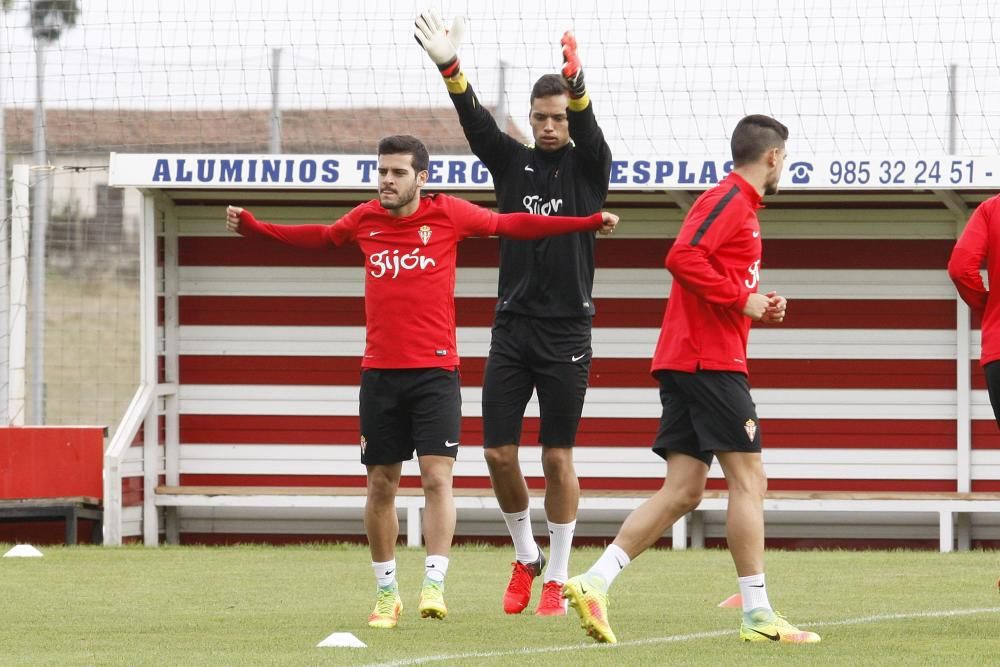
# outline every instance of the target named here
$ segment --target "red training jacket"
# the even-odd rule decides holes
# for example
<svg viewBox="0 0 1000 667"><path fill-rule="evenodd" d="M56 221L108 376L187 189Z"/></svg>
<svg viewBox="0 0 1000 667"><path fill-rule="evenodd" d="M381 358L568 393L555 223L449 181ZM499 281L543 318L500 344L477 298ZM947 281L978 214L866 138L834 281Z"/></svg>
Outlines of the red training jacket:
<svg viewBox="0 0 1000 667"><path fill-rule="evenodd" d="M985 256L987 264L987 272L990 285L999 284L1000 278L1000 194L981 203L972 215L952 252L948 265L948 273L963 300L982 318L982 340L981 365L1000 359L1000 299L993 297L993 292L984 285L980 271Z"/></svg>
<svg viewBox="0 0 1000 667"><path fill-rule="evenodd" d="M361 368L399 369L440 367L453 368L458 365L454 295L455 286L457 243L468 236L501 236L520 239L534 239L565 233L597 230L602 224L601 213L585 217L546 216L523 213L500 214L448 195L422 196L417 211L403 218L392 217L376 199L359 205L332 224L282 225L257 221L249 211L241 212L239 232L243 235L272 238L285 244L303 248L322 248L356 242L365 256L365 290L366 344Z"/></svg>
<svg viewBox="0 0 1000 667"><path fill-rule="evenodd" d="M748 373L746 358L748 337L751 320L741 312L750 294L757 291L762 247L756 210L761 206L761 195L739 174L730 173L724 180L698 198L687 215L676 239L666 257L665 265L674 278L652 364L651 371L666 370L693 372L699 369Z"/></svg>

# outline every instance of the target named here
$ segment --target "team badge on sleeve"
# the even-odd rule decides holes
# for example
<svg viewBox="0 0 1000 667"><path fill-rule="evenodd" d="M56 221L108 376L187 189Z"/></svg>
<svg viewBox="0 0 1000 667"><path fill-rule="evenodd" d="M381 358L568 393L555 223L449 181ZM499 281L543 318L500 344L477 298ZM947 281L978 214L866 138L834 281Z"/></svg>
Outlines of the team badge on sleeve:
<svg viewBox="0 0 1000 667"><path fill-rule="evenodd" d="M752 419L747 419L744 424L744 429L747 434L750 441L754 440L757 430L757 423Z"/></svg>
<svg viewBox="0 0 1000 667"><path fill-rule="evenodd" d="M426 246L430 239L431 235L431 229L428 225L424 225L419 228L418 233L423 244Z"/></svg>

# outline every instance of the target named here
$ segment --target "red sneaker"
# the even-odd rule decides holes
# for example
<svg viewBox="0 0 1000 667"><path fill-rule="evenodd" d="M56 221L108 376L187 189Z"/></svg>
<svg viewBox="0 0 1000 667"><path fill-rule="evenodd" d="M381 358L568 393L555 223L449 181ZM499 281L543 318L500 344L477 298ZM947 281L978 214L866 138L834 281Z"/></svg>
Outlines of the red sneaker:
<svg viewBox="0 0 1000 667"><path fill-rule="evenodd" d="M530 601L533 580L540 575L544 567L545 561L544 555L539 549L539 557L535 562L526 564L516 560L513 564L513 571L504 595L503 602L504 611L508 614L519 614L527 607Z"/></svg>
<svg viewBox="0 0 1000 667"><path fill-rule="evenodd" d="M567 612L567 600L562 597L562 584L556 581L547 581L543 585L541 597L538 605L535 614L539 616L565 616Z"/></svg>

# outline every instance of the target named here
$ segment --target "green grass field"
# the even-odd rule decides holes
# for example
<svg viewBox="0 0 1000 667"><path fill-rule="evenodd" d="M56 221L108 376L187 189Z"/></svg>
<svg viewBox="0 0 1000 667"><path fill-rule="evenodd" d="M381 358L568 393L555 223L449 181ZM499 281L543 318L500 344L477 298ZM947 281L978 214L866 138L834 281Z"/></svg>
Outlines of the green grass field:
<svg viewBox="0 0 1000 667"><path fill-rule="evenodd" d="M650 551L636 560L612 587L610 618L621 643L614 647L596 646L579 628L575 618L537 618L527 613L514 617L503 615L500 599L509 571L510 549L464 546L453 551L446 592L450 613L445 621L421 620L414 610L423 573L423 551L403 548L397 557L405 609L398 629L371 631L365 621L373 600L374 582L365 547L336 545L296 547L160 548L44 547L44 558L0 558L0 664L7 665L527 665L729 665L996 664L1000 652L1000 556L995 552L769 552L768 587L773 603L798 625L819 631L824 642L809 646L743 644L737 640L738 610L716 608L717 603L738 589L727 551ZM368 648L315 648L332 632L353 632ZM575 551L570 571L575 574L590 564L599 552L593 548Z"/></svg>

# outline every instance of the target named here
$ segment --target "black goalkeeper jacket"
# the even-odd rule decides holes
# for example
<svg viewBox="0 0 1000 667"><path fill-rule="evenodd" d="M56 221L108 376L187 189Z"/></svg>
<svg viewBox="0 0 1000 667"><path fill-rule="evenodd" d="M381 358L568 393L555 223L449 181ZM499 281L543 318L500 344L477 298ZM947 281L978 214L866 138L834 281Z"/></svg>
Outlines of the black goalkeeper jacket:
<svg viewBox="0 0 1000 667"><path fill-rule="evenodd" d="M473 152L491 172L495 188L498 212L505 213L524 211L549 215L584 216L601 211L608 193L611 164L611 151L597 122L591 104L581 111L567 111L571 143L556 151L548 152L522 144L498 128L493 116L480 104L470 84L463 94L450 94L465 134ZM533 317L591 317L595 312L592 297L594 274L594 232L567 234L530 241L500 239L500 258L497 312L510 312Z"/></svg>

